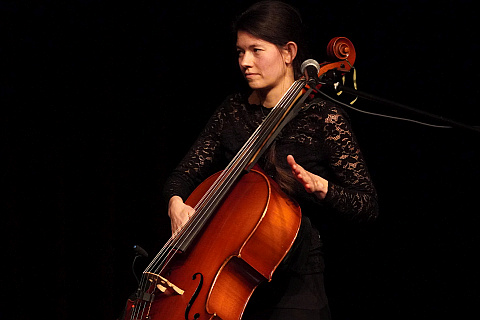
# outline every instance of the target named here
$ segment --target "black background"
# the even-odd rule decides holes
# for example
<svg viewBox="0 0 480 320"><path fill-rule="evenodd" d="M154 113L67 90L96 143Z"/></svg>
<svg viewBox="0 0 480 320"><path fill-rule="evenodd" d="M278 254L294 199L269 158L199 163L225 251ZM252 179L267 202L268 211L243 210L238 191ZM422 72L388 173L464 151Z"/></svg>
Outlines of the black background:
<svg viewBox="0 0 480 320"><path fill-rule="evenodd" d="M131 272L132 246L138 243L154 256L169 236L169 222L160 190L167 175L179 161L221 100L241 85L230 26L234 16L246 8L252 1L197 2L189 1L1 1L0 20L1 175L4 199L2 206L2 267L0 319L31 319L38 316L54 319L115 319L136 284ZM335 223L326 230L327 289L334 319L433 319L440 316L457 318L478 316L479 224L478 194L480 149L478 132L455 129L438 129L348 111L379 193L381 215L373 225ZM477 57L479 53L477 4L472 1L385 1L290 1L301 11L310 31L314 58L324 62L326 43L335 36L346 36L356 45L358 89L467 124L480 125L477 107L479 98ZM354 106L367 110L427 120L412 113L362 100ZM138 271L145 267L145 260L137 265Z"/></svg>

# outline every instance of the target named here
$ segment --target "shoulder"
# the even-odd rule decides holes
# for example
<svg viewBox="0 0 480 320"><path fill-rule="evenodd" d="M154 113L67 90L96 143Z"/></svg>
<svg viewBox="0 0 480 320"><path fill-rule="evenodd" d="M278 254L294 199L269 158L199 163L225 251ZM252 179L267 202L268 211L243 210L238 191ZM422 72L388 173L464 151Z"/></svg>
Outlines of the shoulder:
<svg viewBox="0 0 480 320"><path fill-rule="evenodd" d="M244 105L248 104L248 96L246 93L240 92L236 92L227 96L224 100L222 104L222 105L235 106Z"/></svg>
<svg viewBox="0 0 480 320"><path fill-rule="evenodd" d="M231 94L226 96L222 102L218 107L216 111L216 113L231 113L232 111L245 108L245 101L247 101L245 98L244 94L240 93L233 93Z"/></svg>
<svg viewBox="0 0 480 320"><path fill-rule="evenodd" d="M225 114L229 114L236 118L242 115L249 115L253 114L257 112L260 106L252 105L248 102L248 98L249 94L245 92L237 92L226 96L226 97L216 112L220 111Z"/></svg>
<svg viewBox="0 0 480 320"><path fill-rule="evenodd" d="M329 115L333 115L337 114L347 118L349 117L343 108L337 104L319 97L315 97L315 98L310 101L311 102L306 103L306 107L310 110L311 110L315 113L326 116Z"/></svg>
<svg viewBox="0 0 480 320"><path fill-rule="evenodd" d="M303 112L303 117L311 118L313 121L317 121L323 124L339 123L349 123L350 120L348 115L342 107L337 104L327 100L319 97L315 97L315 98L305 104L305 108Z"/></svg>
<svg viewBox="0 0 480 320"><path fill-rule="evenodd" d="M239 93L234 93L226 96L221 103L217 107L213 115L215 117L223 117L228 114L230 114L240 106L242 105L243 98L241 94Z"/></svg>

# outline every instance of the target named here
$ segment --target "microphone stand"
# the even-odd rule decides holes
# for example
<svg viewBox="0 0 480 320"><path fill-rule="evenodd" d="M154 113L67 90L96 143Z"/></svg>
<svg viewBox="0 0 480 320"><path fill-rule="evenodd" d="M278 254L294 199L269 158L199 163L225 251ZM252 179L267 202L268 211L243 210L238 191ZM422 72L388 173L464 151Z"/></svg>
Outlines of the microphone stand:
<svg viewBox="0 0 480 320"><path fill-rule="evenodd" d="M480 128L468 125L446 118L421 110L413 108L409 106L388 100L374 95L353 89L340 84L339 82L328 81L325 83L321 83L333 87L336 92L342 91L362 98L390 106L393 106L410 111L423 115L432 119L438 120L449 124L453 127L464 129L480 133Z"/></svg>

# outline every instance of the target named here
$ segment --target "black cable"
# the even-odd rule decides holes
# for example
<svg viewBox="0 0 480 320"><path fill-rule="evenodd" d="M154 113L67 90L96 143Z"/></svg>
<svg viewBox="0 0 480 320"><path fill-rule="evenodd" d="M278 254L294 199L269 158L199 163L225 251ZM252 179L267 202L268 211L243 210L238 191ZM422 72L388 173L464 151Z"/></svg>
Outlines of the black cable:
<svg viewBox="0 0 480 320"><path fill-rule="evenodd" d="M452 124L453 126L436 125L407 118L387 115L363 110L354 107L338 100L319 90L315 91L321 94L328 99L347 108L363 113L376 116L415 123L422 125L435 128L447 129L451 129L455 127L466 129L480 133L480 128L476 126L471 126L448 119L420 110L381 98L337 84L323 83L321 85L330 85L334 87L335 91L343 91L359 97L388 105L392 105L400 108L415 112L429 117L435 119Z"/></svg>

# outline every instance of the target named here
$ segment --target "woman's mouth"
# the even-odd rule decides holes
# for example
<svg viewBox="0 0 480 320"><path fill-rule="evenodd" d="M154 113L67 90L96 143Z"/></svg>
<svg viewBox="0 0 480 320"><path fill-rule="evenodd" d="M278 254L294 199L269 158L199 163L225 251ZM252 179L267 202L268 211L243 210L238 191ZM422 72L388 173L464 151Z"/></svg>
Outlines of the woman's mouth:
<svg viewBox="0 0 480 320"><path fill-rule="evenodd" d="M246 73L244 74L245 78L249 79L254 78L254 77L260 75L257 73Z"/></svg>

